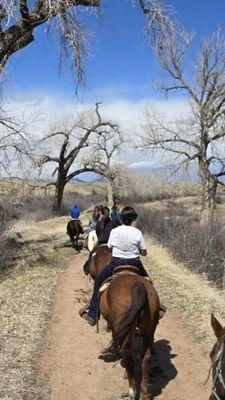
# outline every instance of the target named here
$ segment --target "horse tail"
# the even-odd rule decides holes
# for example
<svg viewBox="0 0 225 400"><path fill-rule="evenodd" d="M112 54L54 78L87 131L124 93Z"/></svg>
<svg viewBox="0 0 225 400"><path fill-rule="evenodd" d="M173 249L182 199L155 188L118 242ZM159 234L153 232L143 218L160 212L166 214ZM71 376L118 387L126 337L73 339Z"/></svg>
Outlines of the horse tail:
<svg viewBox="0 0 225 400"><path fill-rule="evenodd" d="M146 289L143 283L137 282L132 286L131 299L131 305L124 315L122 319L118 325L113 333L113 340L109 350L113 351L118 356L122 348L125 340L128 334L132 332L132 334L136 326L136 322L142 311L145 305L148 300L147 293Z"/></svg>

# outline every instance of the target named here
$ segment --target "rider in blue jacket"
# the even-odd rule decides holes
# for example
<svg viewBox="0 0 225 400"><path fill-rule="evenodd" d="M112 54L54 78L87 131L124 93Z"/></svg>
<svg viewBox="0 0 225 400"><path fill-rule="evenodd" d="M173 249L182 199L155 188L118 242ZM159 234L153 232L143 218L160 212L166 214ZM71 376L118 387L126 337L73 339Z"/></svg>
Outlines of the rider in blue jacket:
<svg viewBox="0 0 225 400"><path fill-rule="evenodd" d="M78 219L80 215L80 211L79 207L75 204L74 204L71 210L71 213L70 214L72 219Z"/></svg>

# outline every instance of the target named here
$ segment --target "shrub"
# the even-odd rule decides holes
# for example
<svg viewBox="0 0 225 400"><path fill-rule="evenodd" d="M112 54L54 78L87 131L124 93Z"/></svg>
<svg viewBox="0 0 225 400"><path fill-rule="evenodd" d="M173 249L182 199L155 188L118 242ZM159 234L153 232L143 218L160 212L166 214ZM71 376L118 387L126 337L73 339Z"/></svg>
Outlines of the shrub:
<svg viewBox="0 0 225 400"><path fill-rule="evenodd" d="M7 232L10 227L10 223L12 219L15 212L14 206L13 202L6 198L4 198L0 204L0 261L1 259L0 268L0 274L5 273L14 263L16 259L17 249L18 251L18 245L15 239L11 239L7 237Z"/></svg>
<svg viewBox="0 0 225 400"><path fill-rule="evenodd" d="M222 224L217 220L209 226L201 226L199 223L199 216L194 214L187 213L183 208L177 205L172 207L171 203L165 210L154 210L147 208L140 210L137 225L143 231L152 235L170 250L175 259L184 263L191 271L205 274L209 280L214 282L218 287L222 288L223 283L225 251L224 244L224 233Z"/></svg>
<svg viewBox="0 0 225 400"><path fill-rule="evenodd" d="M193 196L199 195L199 186L196 184L188 182L172 183L168 183L151 179L151 177L145 174L140 174L140 176L135 176L133 181L133 185L130 185L130 190L126 195L120 196L120 200L127 204L132 194L132 201L138 203L152 202L158 200L164 200L182 197Z"/></svg>
<svg viewBox="0 0 225 400"><path fill-rule="evenodd" d="M89 208L94 205L97 205L105 202L104 194L102 192L98 192L95 188L92 192L93 193L88 193L84 194L76 191L72 192L65 192L63 200L62 209L62 214L65 215L69 215L72 206L75 202L78 205L81 211L87 210Z"/></svg>
<svg viewBox="0 0 225 400"><path fill-rule="evenodd" d="M17 208L15 212L14 218L18 219L38 221L47 219L53 216L53 212L52 210L53 204L53 200L52 196L46 195L39 195L29 194L22 198L21 198L18 204Z"/></svg>

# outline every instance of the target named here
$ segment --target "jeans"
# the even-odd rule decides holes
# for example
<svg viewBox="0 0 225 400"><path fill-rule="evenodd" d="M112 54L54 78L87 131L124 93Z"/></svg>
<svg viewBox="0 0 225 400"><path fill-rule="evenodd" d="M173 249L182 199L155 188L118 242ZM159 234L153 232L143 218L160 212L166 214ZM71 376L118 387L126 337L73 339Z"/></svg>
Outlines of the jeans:
<svg viewBox="0 0 225 400"><path fill-rule="evenodd" d="M113 257L112 258L105 268L100 273L95 280L94 287L93 295L92 296L88 313L89 317L96 319L97 315L98 303L99 294L99 290L103 282L113 274L113 271L116 266L125 265L131 265L135 266L139 268L140 275L144 276L148 276L148 274L143 265L139 257L138 258L128 259Z"/></svg>

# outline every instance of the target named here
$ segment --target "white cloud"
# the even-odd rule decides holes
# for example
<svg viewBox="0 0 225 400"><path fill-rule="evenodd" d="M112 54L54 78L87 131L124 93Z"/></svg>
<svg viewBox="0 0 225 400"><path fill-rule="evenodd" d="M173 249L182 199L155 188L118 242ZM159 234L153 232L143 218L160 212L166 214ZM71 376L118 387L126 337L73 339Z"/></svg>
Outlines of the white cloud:
<svg viewBox="0 0 225 400"><path fill-rule="evenodd" d="M151 170L152 169L163 168L167 166L169 164L165 163L162 163L160 159L153 161L140 161L134 162L128 165L129 168L134 169L147 169Z"/></svg>
<svg viewBox="0 0 225 400"><path fill-rule="evenodd" d="M22 93L16 96L7 103L7 108L11 113L20 118L27 119L34 119L37 114L39 119L31 124L31 129L34 137L41 136L48 131L49 123L71 114L88 109L94 109L94 103L87 102L83 103L77 103L77 102L61 96L45 94L45 93L32 92L30 93ZM164 112L169 116L170 120L187 113L188 107L187 103L183 100L179 99L175 100L157 100L148 98L137 101L133 101L122 98L116 98L101 105L101 110L103 117L118 121L121 125L123 130L130 141L140 132L141 126L141 117L142 111L145 107L149 107L164 113ZM127 150L120 155L120 160L130 167L133 168L153 169L162 166L162 152L157 152L149 154L140 152L135 148ZM167 161L163 158L164 166Z"/></svg>

